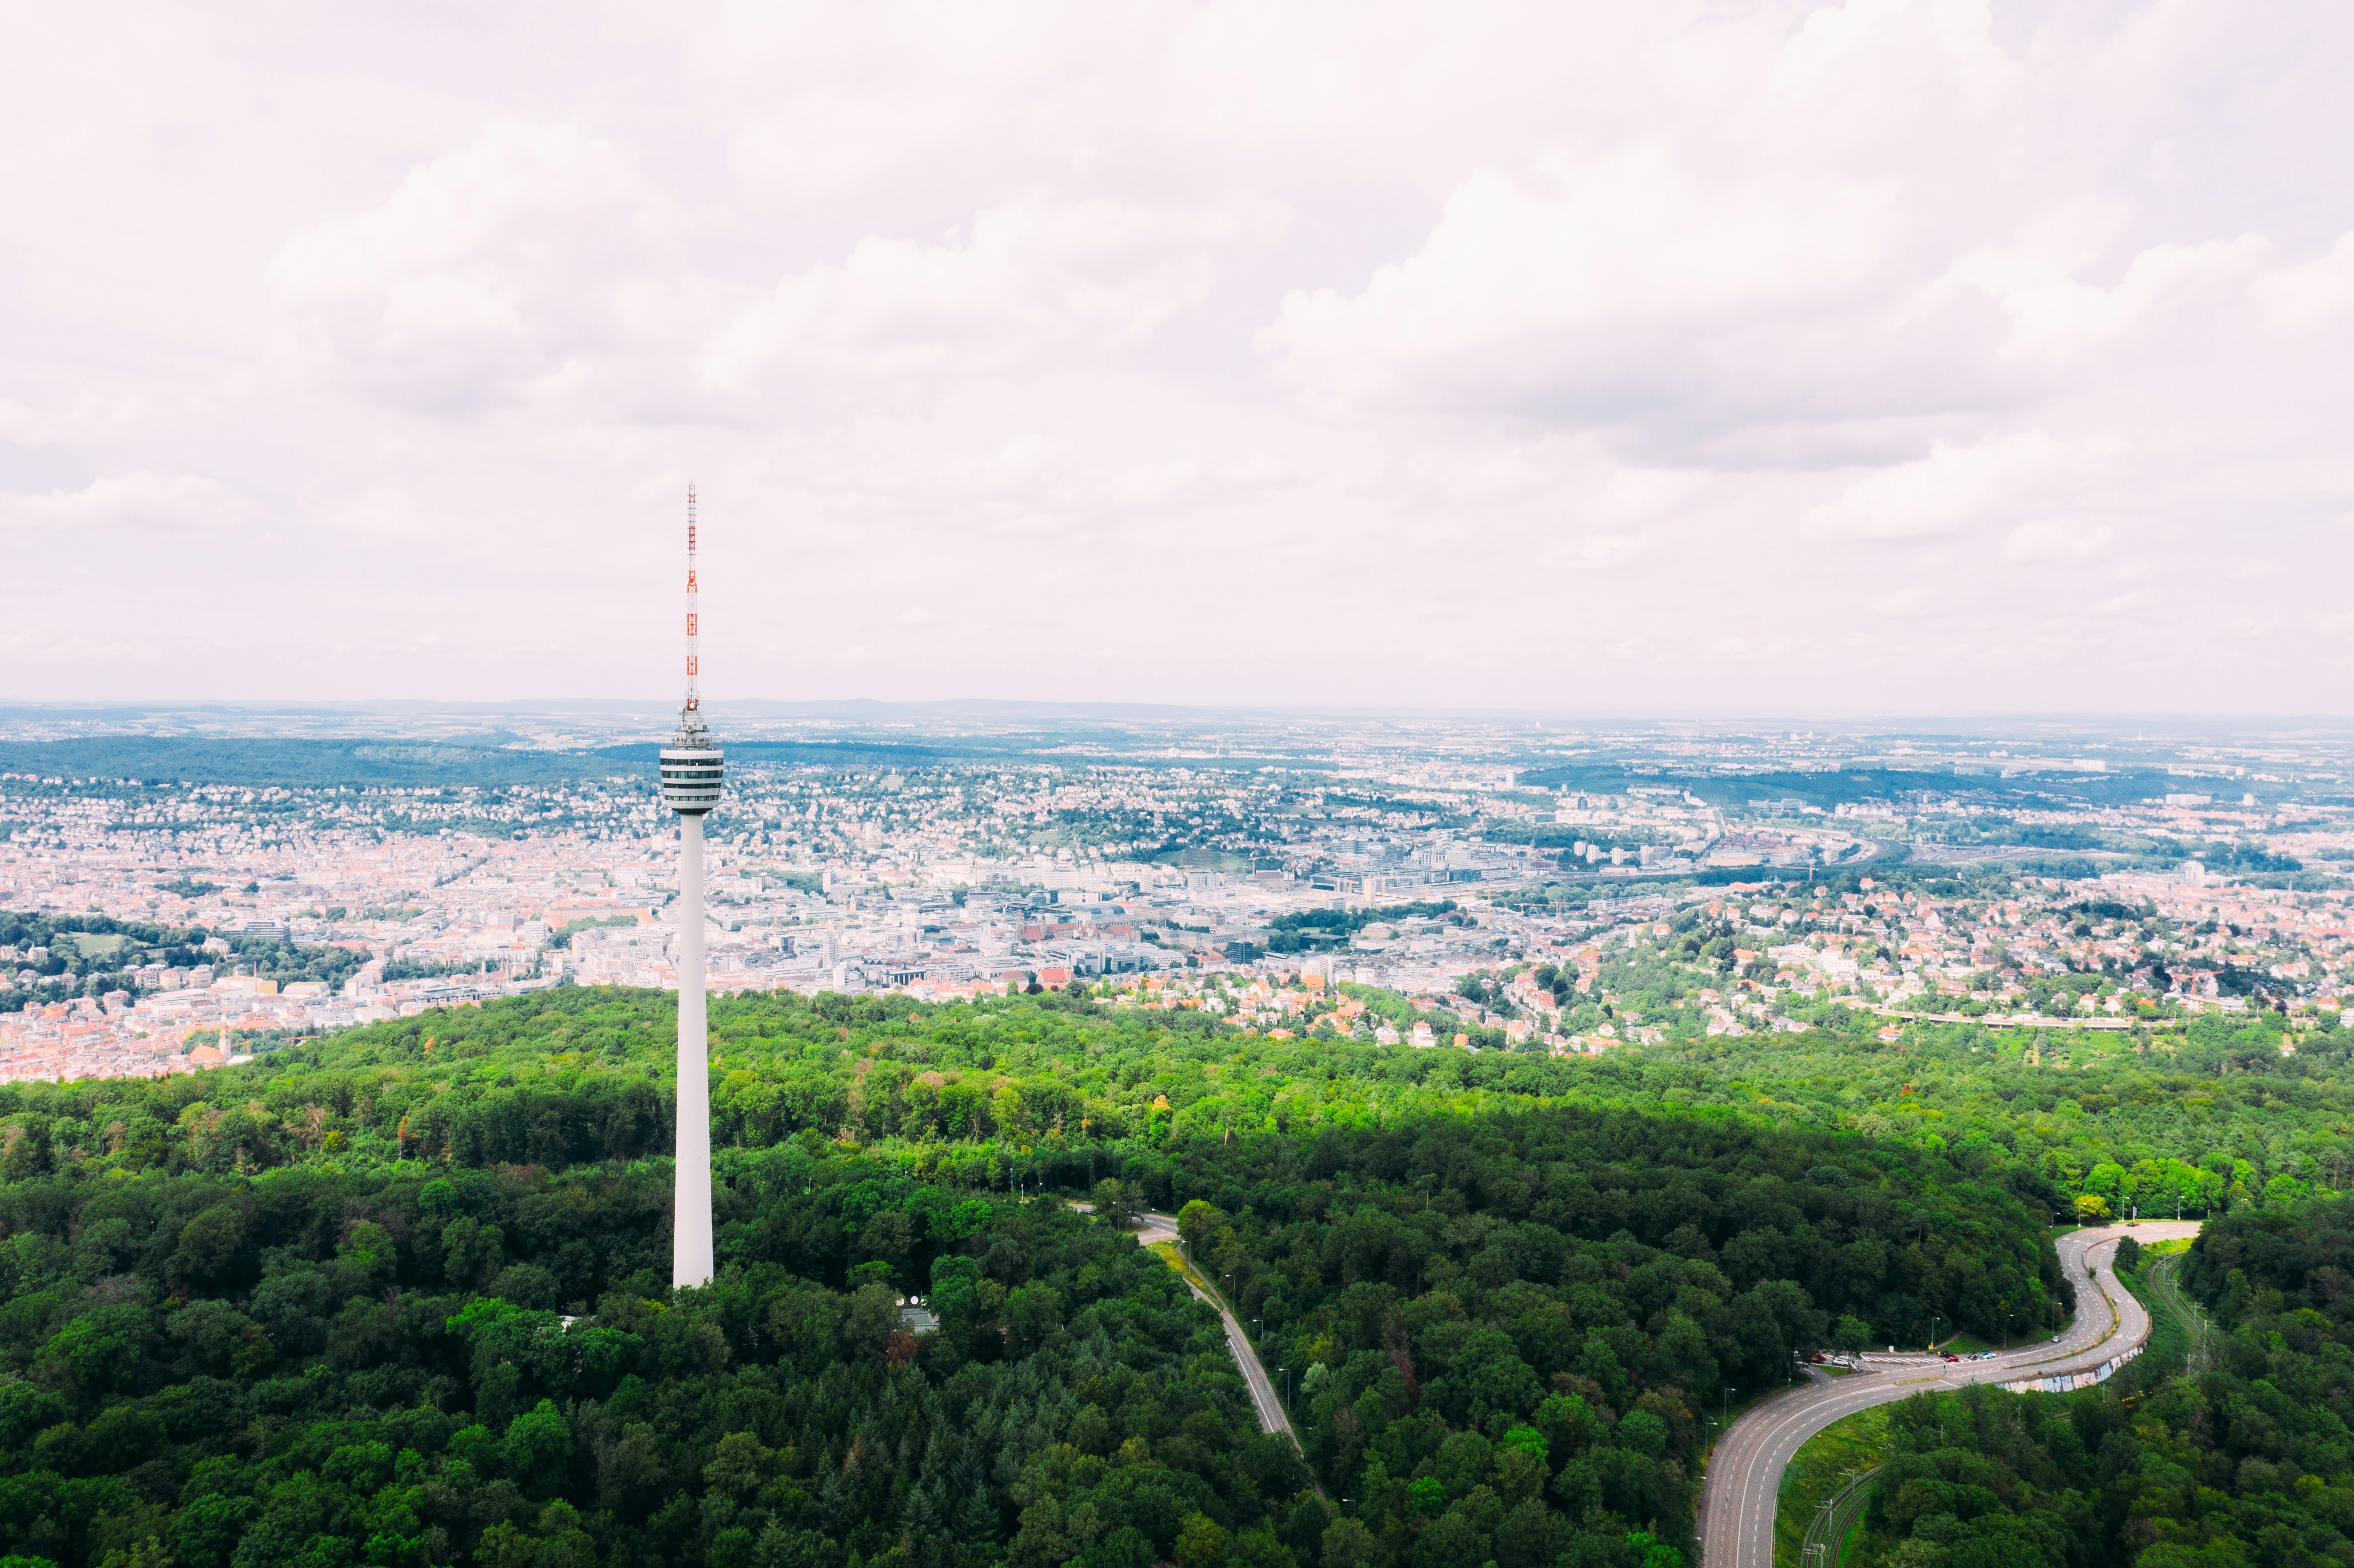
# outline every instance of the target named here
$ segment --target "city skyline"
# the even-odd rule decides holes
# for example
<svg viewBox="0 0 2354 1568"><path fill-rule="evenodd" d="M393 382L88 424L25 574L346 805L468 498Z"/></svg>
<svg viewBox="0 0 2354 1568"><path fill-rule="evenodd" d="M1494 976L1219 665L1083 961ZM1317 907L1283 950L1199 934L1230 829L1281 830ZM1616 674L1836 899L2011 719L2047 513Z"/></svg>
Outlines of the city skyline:
<svg viewBox="0 0 2354 1568"><path fill-rule="evenodd" d="M60 11L28 20L5 67L8 270L0 273L0 517L11 698L314 702L356 692L456 701L504 691L661 695L635 650L659 632L670 498L698 478L722 541L714 603L728 698L930 700L956 693L1059 701L1606 713L2335 713L2354 651L2354 476L2335 436L2354 327L2354 204L2316 160L2348 132L2337 76L2354 23L2328 8L1855 4L1495 8L1433 37L1403 9L1037 8L978 27L917 8L759 16L719 10L384 19Z"/></svg>
<svg viewBox="0 0 2354 1568"><path fill-rule="evenodd" d="M1649 1035L1534 992L1513 959L1556 947L1585 964L1592 939L1739 900L1776 978L1755 991L1709 987L1680 1020L1706 1037L1769 1027L1796 1003L1845 996L1900 1021L1923 1013L2098 1031L2252 1008L2251 992L2326 1012L2346 1001L2345 917L2354 869L2345 753L2311 745L2193 747L2109 759L2019 752L1982 736L1879 758L1804 756L1805 737L1612 756L1587 749L1508 759L1473 727L1392 747L1266 749L1235 761L1041 748L1010 755L902 751L890 769L741 741L716 787L703 747L673 747L658 780L650 756L399 747L416 772L400 783L235 739L195 743L245 771L237 784L106 778L110 757L72 741L101 776L27 773L14 749L0 751L0 1079L187 1072L320 1032L574 985L675 990L684 1084L705 1080L704 993L905 994L931 1003L1084 980L1135 993L1181 983L1205 1010L1292 1008L1267 988L1296 971L1439 1001L1482 974L1521 989L1443 1022L1479 1047L1604 1053ZM1910 923L1837 927L1845 942L1791 945L1799 927L1759 918L1755 906L1845 910L1903 895ZM1445 1033L1384 1040L1376 1017L1341 1020L1380 1044L1446 1044ZM709 1217L709 1198L681 1189L683 1212ZM702 1277L682 1244L673 1278ZM2158 925L2107 924L2145 906ZM679 1133L710 1124L688 1105Z"/></svg>

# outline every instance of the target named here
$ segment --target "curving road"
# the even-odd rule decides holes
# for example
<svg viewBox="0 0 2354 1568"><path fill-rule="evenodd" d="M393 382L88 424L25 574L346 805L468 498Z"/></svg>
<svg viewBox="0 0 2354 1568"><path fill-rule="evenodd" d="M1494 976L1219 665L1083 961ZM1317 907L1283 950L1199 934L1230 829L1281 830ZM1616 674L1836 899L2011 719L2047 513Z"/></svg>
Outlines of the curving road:
<svg viewBox="0 0 2354 1568"><path fill-rule="evenodd" d="M1817 1382L1769 1397L1738 1419L1714 1447L1703 1478L1699 1530L1705 1568L1772 1568L1777 1492L1784 1469L1807 1440L1849 1414L1920 1393L2090 1370L2147 1339L2151 1325L2139 1303L2115 1280L2110 1265L2115 1243L2130 1234L2146 1242L2195 1235L2196 1222L2145 1222L2133 1233L2121 1226L2073 1231L2055 1243L2063 1271L2077 1289L2078 1313L2066 1333L1988 1360L1947 1363L1931 1355L1867 1355L1864 1372Z"/></svg>
<svg viewBox="0 0 2354 1568"><path fill-rule="evenodd" d="M1264 1433L1282 1432L1298 1443L1297 1435L1268 1374L1236 1318L1221 1299L1204 1289L1187 1271L1178 1272L1196 1298L1213 1306L1222 1319L1231 1355L1240 1369ZM1138 1214L1137 1240L1146 1247L1161 1242L1179 1244L1176 1217L1148 1212ZM1093 1203L1076 1200L1070 1206L1083 1213L1094 1213Z"/></svg>
<svg viewBox="0 0 2354 1568"><path fill-rule="evenodd" d="M1238 1321L1222 1300L1203 1289L1189 1274L1180 1273L1194 1295L1217 1309L1223 1322L1230 1351L1242 1372L1264 1432L1282 1432L1297 1442L1297 1436L1271 1380ZM1175 1216L1146 1213L1140 1214L1139 1242L1148 1246L1160 1242L1177 1243L1179 1239Z"/></svg>

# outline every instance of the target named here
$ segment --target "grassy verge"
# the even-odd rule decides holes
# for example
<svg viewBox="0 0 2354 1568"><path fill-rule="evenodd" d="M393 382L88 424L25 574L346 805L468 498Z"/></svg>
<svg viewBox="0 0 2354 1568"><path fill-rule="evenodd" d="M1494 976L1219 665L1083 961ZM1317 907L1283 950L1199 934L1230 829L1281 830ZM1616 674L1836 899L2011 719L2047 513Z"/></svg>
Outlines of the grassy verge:
<svg viewBox="0 0 2354 1568"><path fill-rule="evenodd" d="M1162 1242L1150 1245L1148 1249L1160 1257L1172 1268L1207 1295L1213 1304L1224 1310L1227 1307L1222 1292L1186 1261L1182 1248L1175 1243Z"/></svg>
<svg viewBox="0 0 2354 1568"><path fill-rule="evenodd" d="M2119 1271L2118 1277L2149 1312L2152 1331L2143 1357L2168 1372L2184 1364L2197 1341L2198 1322L2174 1277L2188 1243L2159 1243L2145 1248L2137 1268Z"/></svg>
<svg viewBox="0 0 2354 1568"><path fill-rule="evenodd" d="M1883 1459L1890 1406L1882 1404L1846 1417L1808 1441L1785 1469L1778 1492L1775 1541L1775 1568L1800 1568L1801 1549L1809 1525L1819 1507L1846 1485L1850 1472L1874 1467Z"/></svg>

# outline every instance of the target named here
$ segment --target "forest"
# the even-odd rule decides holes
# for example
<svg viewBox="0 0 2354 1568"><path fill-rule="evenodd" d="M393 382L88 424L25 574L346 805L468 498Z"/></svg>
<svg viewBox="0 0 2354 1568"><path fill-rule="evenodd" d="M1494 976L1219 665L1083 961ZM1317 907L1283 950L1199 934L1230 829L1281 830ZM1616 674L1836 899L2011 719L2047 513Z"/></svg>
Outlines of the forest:
<svg viewBox="0 0 2354 1568"><path fill-rule="evenodd" d="M938 1007L892 998L779 994L713 1000L715 1141L751 1150L806 1133L901 1150L976 1183L1082 1190L1133 1158L1192 1139L1382 1125L1392 1118L1563 1104L1724 1117L1945 1153L1971 1173L2028 1171L2048 1187L2057 1213L2085 1194L2195 1215L2227 1202L2282 1202L2349 1185L2354 1102L2344 1082L2354 1031L2318 1028L2287 1058L2261 1018L2210 1015L2161 1043L2051 1032L2035 1056L1975 1025L1925 1026L1883 1042L1870 1013L1776 1035L1718 1036L1572 1059L1497 1051L1410 1051L1341 1038L1276 1038L1187 1010L1151 1010L1060 993ZM323 1154L379 1160L411 1155L561 1164L658 1152L637 1129L665 1118L675 1002L657 993L572 987L347 1031L227 1073L167 1080L0 1085L0 1173L49 1155L132 1171L157 1163L251 1170ZM1414 1017L1403 997L1383 1004Z"/></svg>
<svg viewBox="0 0 2354 1568"><path fill-rule="evenodd" d="M715 997L711 1009L719 1279L702 1291L667 1287L673 998L569 987L292 1043L245 1066L172 1078L0 1087L0 1551L66 1568L617 1564L1145 1568L1233 1558L1290 1568L1681 1568L1712 1417L1788 1374L1793 1350L1924 1339L1933 1317L1991 1339L2070 1312L2047 1227L2084 1186L2189 1185L2218 1223L2185 1277L2256 1336L2324 1352L2347 1262L2288 1216L2335 1213L2341 1066L2322 1048L2212 1075L2127 1055L2061 1078L1973 1049L1813 1032L1703 1062L1657 1053L1580 1061L1267 1037L1190 1011L1147 1012L1061 992L938 1008L887 997ZM1260 1435L1214 1314L1131 1235L1063 1202L1076 1195L1177 1213L1194 1260L1250 1328L1289 1402L1301 1446ZM938 1330L901 1312L908 1295L928 1299Z"/></svg>
<svg viewBox="0 0 2354 1568"><path fill-rule="evenodd" d="M1677 1545L1687 1542L1705 1419L1725 1400L1787 1381L1795 1352L1893 1339L1923 1342L1932 1311L1994 1336L2014 1310L2020 1321L2050 1321L2071 1305L2040 1217L2041 1195L1969 1177L1941 1157L1731 1121L1558 1108L1193 1149L1168 1174L1174 1193L1217 1191L1187 1205L1196 1260L1230 1283L1239 1310L1262 1321L1274 1364L1298 1370L1303 1450L1330 1491L1350 1497L1384 1562L1550 1563L1580 1523L1637 1526Z"/></svg>
<svg viewBox="0 0 2354 1568"><path fill-rule="evenodd" d="M37 1180L0 1189L11 1237L0 1410L0 1525L11 1551L63 1564L174 1562L182 1565L695 1563L720 1565L1067 1561L1021 1534L1038 1499L1086 1509L1096 1561L1135 1567L1178 1554L1183 1535L1278 1556L1299 1473L1289 1446L1258 1436L1212 1316L1129 1237L1059 1207L974 1197L891 1210L925 1254L941 1330L919 1340L903 1329L893 1267L860 1244L884 1202L875 1167L784 1150L731 1171L726 1270L703 1291L667 1290L667 1177L642 1170L278 1171L259 1181L196 1176L127 1187ZM579 1317L547 1309L580 1289L595 1296Z"/></svg>

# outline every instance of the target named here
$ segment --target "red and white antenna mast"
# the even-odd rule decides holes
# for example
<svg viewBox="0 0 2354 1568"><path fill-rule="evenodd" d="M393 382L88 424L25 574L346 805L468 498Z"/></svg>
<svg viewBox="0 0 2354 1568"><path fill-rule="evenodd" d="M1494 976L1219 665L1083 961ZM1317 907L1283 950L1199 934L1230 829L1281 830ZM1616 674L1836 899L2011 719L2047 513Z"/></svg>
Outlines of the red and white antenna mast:
<svg viewBox="0 0 2354 1568"><path fill-rule="evenodd" d="M687 497L687 571L685 591L686 688L684 713L690 715L699 713L699 593L696 570L697 541L695 488L690 483Z"/></svg>

